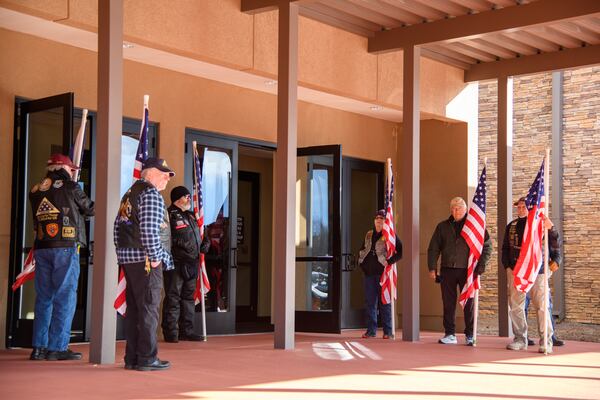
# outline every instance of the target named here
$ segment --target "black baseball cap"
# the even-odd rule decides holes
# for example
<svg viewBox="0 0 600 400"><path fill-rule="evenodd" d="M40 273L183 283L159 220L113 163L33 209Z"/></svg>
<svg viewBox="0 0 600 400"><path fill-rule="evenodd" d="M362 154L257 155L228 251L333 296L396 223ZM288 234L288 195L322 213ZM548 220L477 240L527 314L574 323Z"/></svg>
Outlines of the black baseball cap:
<svg viewBox="0 0 600 400"><path fill-rule="evenodd" d="M385 210L384 209L380 209L375 213L374 218L385 218L386 214Z"/></svg>
<svg viewBox="0 0 600 400"><path fill-rule="evenodd" d="M165 160L160 158L150 157L143 164L142 170L152 168L156 168L161 171L169 173L170 177L171 177L175 176L175 172L168 166Z"/></svg>

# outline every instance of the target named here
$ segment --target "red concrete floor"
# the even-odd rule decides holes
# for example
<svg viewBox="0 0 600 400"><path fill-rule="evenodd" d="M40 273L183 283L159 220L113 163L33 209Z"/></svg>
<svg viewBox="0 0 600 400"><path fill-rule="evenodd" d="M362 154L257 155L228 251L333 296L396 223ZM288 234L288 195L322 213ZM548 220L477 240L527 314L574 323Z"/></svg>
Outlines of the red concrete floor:
<svg viewBox="0 0 600 400"><path fill-rule="evenodd" d="M361 331L344 331L341 335L297 334L295 351L273 350L273 334L263 334L211 337L204 343L183 342L176 344L159 343L159 356L173 363L169 371L141 372L123 370L124 343L117 343L118 364L110 365L94 365L85 361L35 362L27 360L30 349L0 350L0 399L225 399L230 400L363 399L367 400L416 399L600 399L600 343L569 342L547 357L537 353L537 345L524 352L505 351L506 338L480 337L476 348L459 345L437 345L438 333L422 333L420 343L374 339L360 339ZM75 349L83 352L87 361L88 345L74 345Z"/></svg>

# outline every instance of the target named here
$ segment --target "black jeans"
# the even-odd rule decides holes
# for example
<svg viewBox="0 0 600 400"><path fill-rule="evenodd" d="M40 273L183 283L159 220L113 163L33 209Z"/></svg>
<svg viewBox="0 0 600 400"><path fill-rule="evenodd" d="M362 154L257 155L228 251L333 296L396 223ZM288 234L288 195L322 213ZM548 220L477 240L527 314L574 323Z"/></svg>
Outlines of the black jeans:
<svg viewBox="0 0 600 400"><path fill-rule="evenodd" d="M195 306L193 297L196 284L196 279L189 279L185 280L181 272L185 265L176 263L174 270L167 271L163 271L165 296L163 303L162 328L163 334L166 338L177 338L180 334L183 336L188 336L194 333L193 327L193 323L195 311Z"/></svg>
<svg viewBox="0 0 600 400"><path fill-rule="evenodd" d="M125 319L125 330L126 342L125 363L132 365L143 365L152 363L156 360L158 351L157 344L157 333L162 284L163 280L162 271L162 262L157 268L151 268L149 274L145 270L145 262L122 264L127 282L126 293L127 308Z"/></svg>
<svg viewBox="0 0 600 400"><path fill-rule="evenodd" d="M441 268L441 274L442 280L440 284L441 288L443 305L443 323L446 335L455 335L455 314L458 295L466 283L467 275L467 268ZM473 336L474 310L474 305L472 297L466 303L463 312L464 312L465 330L464 332L466 336Z"/></svg>

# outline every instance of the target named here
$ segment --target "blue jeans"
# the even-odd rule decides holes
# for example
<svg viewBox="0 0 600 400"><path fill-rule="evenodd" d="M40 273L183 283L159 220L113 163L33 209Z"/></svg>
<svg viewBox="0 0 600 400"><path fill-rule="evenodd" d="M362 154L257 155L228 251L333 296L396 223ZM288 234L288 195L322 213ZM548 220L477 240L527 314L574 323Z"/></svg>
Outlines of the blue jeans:
<svg viewBox="0 0 600 400"><path fill-rule="evenodd" d="M392 335L391 318L391 304L381 304L381 294L380 275L373 275L371 276L365 276L364 279L366 306L367 334L374 336L376 335L377 327L377 311L379 306L379 308L381 315L384 334Z"/></svg>
<svg viewBox="0 0 600 400"><path fill-rule="evenodd" d="M35 249L34 253L35 263L35 282L36 296L32 346L39 348L46 348L50 351L65 351L69 344L71 328L77 301L77 289L80 270L78 246L69 248L59 248Z"/></svg>

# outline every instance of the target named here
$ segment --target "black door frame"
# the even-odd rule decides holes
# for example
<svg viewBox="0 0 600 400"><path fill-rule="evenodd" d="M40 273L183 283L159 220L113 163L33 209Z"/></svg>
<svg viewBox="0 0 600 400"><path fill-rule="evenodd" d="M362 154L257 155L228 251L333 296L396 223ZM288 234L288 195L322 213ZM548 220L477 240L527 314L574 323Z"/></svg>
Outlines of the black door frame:
<svg viewBox="0 0 600 400"><path fill-rule="evenodd" d="M14 293L11 288L12 284L17 275L21 272L23 265L23 254L27 254L31 248L23 248L24 233L27 228L23 225L27 204L26 199L29 188L25 188L25 177L27 173L27 150L29 142L29 136L27 132L28 114L56 108L63 108L63 153L67 156L71 145L73 134L73 119L74 93L70 92L35 100L15 99L15 112L14 119L15 123L13 151L13 171L11 205L11 230L7 306L6 347L31 347L31 336L33 321L17 318L20 313L19 289Z"/></svg>
<svg viewBox="0 0 600 400"><path fill-rule="evenodd" d="M236 305L236 312L242 311L249 320L253 321L257 321L258 295L258 277L259 255L259 239L260 211L260 174L255 172L238 171L238 181L243 181L250 182L251 186L251 195L252 201L251 210L253 223L251 227L251 231L250 236L252 253L251 266L251 285L250 289L251 296L250 300L251 304L249 310L240 310L238 305ZM240 315L236 315L236 319L239 319Z"/></svg>
<svg viewBox="0 0 600 400"><path fill-rule="evenodd" d="M377 173L379 178L377 188L378 209L382 209L384 201L384 177L385 163L349 157L343 157L343 164L342 219L343 234L342 245L342 329L366 327L364 308L360 309L352 309L350 305L351 303L351 279L350 274L354 269L358 267L358 249L352 248L351 238L352 236L352 225L351 221L352 201L351 195L352 185L352 170Z"/></svg>
<svg viewBox="0 0 600 400"><path fill-rule="evenodd" d="M231 151L232 171L230 193L230 206L229 247L228 264L228 286L227 290L228 306L226 312L206 312L206 326L208 334L235 334L235 325L236 303L235 299L237 246L237 230L235 225L237 221L238 159L239 141L235 140L208 135L204 132L187 128L185 133L184 158L184 180L186 187L191 188L193 179L191 167L193 154L192 149L192 142L196 141L199 146L213 147ZM195 328L200 334L201 324L201 314L200 305L198 305L195 317Z"/></svg>
<svg viewBox="0 0 600 400"><path fill-rule="evenodd" d="M333 194L332 251L333 255L310 257L295 257L296 262L332 262L332 267L331 287L328 289L331 296L331 311L295 311L295 323L296 331L334 333L341 333L341 327L341 238L341 180L342 152L341 145L326 145L324 146L314 146L297 149L297 156L312 156L329 155L333 156Z"/></svg>

